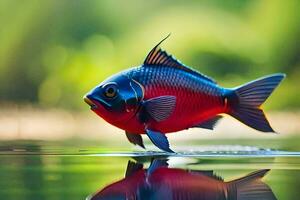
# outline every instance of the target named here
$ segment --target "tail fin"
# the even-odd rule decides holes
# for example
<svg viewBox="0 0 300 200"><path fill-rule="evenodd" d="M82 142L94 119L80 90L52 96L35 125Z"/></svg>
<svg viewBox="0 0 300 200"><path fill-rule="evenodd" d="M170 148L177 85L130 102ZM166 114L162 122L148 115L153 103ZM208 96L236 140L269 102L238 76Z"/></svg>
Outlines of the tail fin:
<svg viewBox="0 0 300 200"><path fill-rule="evenodd" d="M263 77L259 79L255 80L233 89L224 96L228 99L228 103L229 109L228 114L229 114L243 123L257 130L265 132L274 132L265 116L264 112L260 107L265 101L282 80L285 76L285 74L278 73Z"/></svg>
<svg viewBox="0 0 300 200"><path fill-rule="evenodd" d="M261 178L265 176L265 174L270 170L268 169L264 169L249 174L244 177L228 182L227 189L229 198L230 200L232 196L232 199L243 200L276 200L276 198L271 189L268 185L262 182Z"/></svg>

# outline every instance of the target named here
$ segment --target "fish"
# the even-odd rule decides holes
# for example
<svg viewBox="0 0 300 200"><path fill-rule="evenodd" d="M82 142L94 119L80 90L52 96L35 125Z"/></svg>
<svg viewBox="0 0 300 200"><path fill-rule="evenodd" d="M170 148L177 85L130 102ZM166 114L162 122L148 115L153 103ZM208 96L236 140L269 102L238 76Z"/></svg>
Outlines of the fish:
<svg viewBox="0 0 300 200"><path fill-rule="evenodd" d="M169 35L162 40L149 52L142 65L130 68L113 75L102 82L84 96L84 101L90 106L91 110L101 117L109 123L125 131L128 141L133 144L145 148L142 136L140 135L146 134L154 145L165 152L174 153L171 148L166 134L192 128L201 128L213 130L224 114L230 115L246 125L259 131L276 133L271 126L264 113L261 106L285 77L285 73L276 73L262 77L237 87L231 88L222 87L213 79L187 66L165 51L160 47L161 43L169 37Z"/></svg>
<svg viewBox="0 0 300 200"><path fill-rule="evenodd" d="M276 197L270 187L261 180L270 170L268 169L264 169L258 170L240 178L225 182L222 177L215 174L213 170L190 170L178 168L169 168L166 159L154 159L151 163L148 169L143 168L143 164L130 161L128 163L125 178L108 185L86 198L88 200L158 200L162 199L177 200L255 200L259 199L268 200L276 200Z"/></svg>

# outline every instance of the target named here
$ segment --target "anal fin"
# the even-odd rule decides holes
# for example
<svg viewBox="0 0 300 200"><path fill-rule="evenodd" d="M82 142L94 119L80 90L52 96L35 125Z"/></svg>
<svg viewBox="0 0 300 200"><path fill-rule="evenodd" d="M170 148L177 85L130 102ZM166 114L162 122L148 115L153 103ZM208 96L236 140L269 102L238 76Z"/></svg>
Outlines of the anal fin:
<svg viewBox="0 0 300 200"><path fill-rule="evenodd" d="M220 181L224 181L223 178L214 173L214 171L212 170L188 170L189 173L194 174L198 174L206 176L214 179Z"/></svg>
<svg viewBox="0 0 300 200"><path fill-rule="evenodd" d="M214 117L194 126L191 128L201 128L213 130L216 125L218 122L223 116L218 115Z"/></svg>

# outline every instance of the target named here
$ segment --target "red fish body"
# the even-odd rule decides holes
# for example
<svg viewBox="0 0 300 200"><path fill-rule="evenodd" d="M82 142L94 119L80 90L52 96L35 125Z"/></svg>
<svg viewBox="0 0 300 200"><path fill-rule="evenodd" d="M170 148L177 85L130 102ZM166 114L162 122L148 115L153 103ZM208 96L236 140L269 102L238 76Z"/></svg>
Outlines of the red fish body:
<svg viewBox="0 0 300 200"><path fill-rule="evenodd" d="M212 79L186 66L158 47L161 42L152 49L141 66L129 69L113 76L104 81L84 97L85 101L90 105L93 111L108 122L126 131L126 136L131 143L144 147L141 134L147 134L151 141L159 148L165 151L172 152L169 147L169 143L165 134L195 127L200 128L213 129L218 120L222 117L218 114L227 113L247 125L255 129L265 132L274 132L260 107L285 76L286 75L280 73L267 76L261 78L238 87L230 89L222 88Z"/></svg>
<svg viewBox="0 0 300 200"><path fill-rule="evenodd" d="M176 104L172 113L167 119L158 122L150 118L148 126L157 131L164 133L174 132L190 128L221 113L225 112L226 108L223 96L224 90L212 82L196 75L184 71L180 69L172 68L161 68L158 66L151 66L147 68L133 68L124 72L124 74L141 84L143 88L145 101L157 97L168 95L176 97ZM133 133L141 134L145 133L144 125L140 122L138 118L131 118L130 120L116 125L123 129Z"/></svg>

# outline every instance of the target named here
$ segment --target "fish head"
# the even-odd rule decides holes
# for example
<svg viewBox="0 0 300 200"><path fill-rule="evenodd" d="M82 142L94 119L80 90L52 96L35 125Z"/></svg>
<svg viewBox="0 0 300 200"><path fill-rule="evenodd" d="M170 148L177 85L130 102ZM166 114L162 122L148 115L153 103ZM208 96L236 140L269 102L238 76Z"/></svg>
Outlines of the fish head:
<svg viewBox="0 0 300 200"><path fill-rule="evenodd" d="M136 192L135 189L133 190L128 191L128 188L132 186L123 183L124 181L125 180L121 180L121 181L107 186L99 191L87 197L86 200L123 200L130 199L130 197L136 196L135 193Z"/></svg>
<svg viewBox="0 0 300 200"><path fill-rule="evenodd" d="M122 200L131 199L134 197L138 196L139 188L145 184L146 172L144 169L141 169L126 177L116 182L114 182L106 186L95 193L86 198L88 200Z"/></svg>
<svg viewBox="0 0 300 200"><path fill-rule="evenodd" d="M123 73L119 73L112 76L107 79L94 88L88 93L84 97L84 101L92 108L90 109L105 120L112 124L122 121L123 122L128 120L132 118L136 113L144 94L143 90L143 86Z"/></svg>

